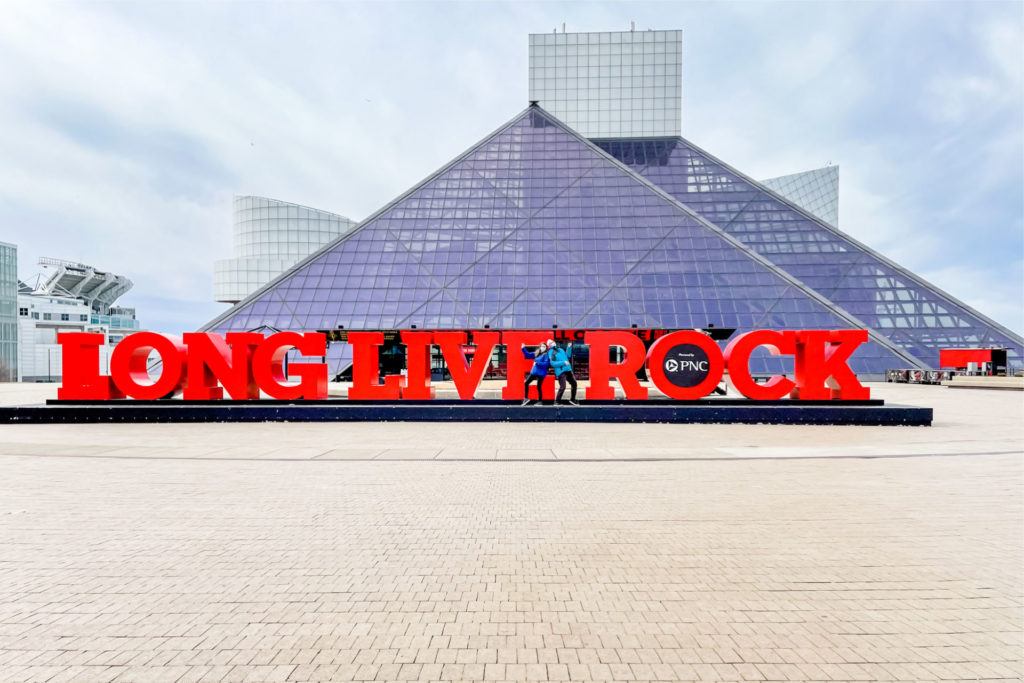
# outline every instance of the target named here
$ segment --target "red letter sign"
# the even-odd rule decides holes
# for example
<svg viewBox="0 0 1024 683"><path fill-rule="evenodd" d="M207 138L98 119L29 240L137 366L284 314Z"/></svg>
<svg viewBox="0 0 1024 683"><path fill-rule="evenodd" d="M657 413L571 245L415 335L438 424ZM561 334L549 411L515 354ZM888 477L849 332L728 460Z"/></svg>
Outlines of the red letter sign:
<svg viewBox="0 0 1024 683"><path fill-rule="evenodd" d="M434 332L435 342L440 348L460 398L464 400L472 399L489 364L494 347L498 343L500 335L496 332L482 331L473 333L476 347L472 363L468 363L462 349L467 340L466 332Z"/></svg>
<svg viewBox="0 0 1024 683"><path fill-rule="evenodd" d="M71 332L73 333L57 333L57 342L61 346L62 364L62 383L58 390L58 400L107 400L113 398L123 398L124 394L114 385L111 377L99 374L99 347L105 344L105 334L99 333Z"/></svg>
<svg viewBox="0 0 1024 683"><path fill-rule="evenodd" d="M867 330L809 330L796 332L797 351L795 369L798 398L805 400L835 399L856 400L870 398L870 390L861 385L847 362L854 350L868 339Z"/></svg>
<svg viewBox="0 0 1024 683"><path fill-rule="evenodd" d="M731 341L726 347L725 357L731 383L745 397L756 400L776 400L788 396L796 386L794 382L781 376L774 376L763 384L759 384L751 377L749 367L749 358L755 348L763 346L774 355L794 355L796 347L796 333L788 331L758 330L742 334Z"/></svg>
<svg viewBox="0 0 1024 683"><path fill-rule="evenodd" d="M534 361L523 356L522 350L523 344L531 348L540 345L550 337L550 333L542 331L515 331L501 333L501 338L506 347L507 367L506 385L502 388L502 400L524 400L524 384L526 375L530 372ZM549 400L554 400L554 377L549 373L542 384L542 398Z"/></svg>
<svg viewBox="0 0 1024 683"><path fill-rule="evenodd" d="M718 385L724 371L724 362L720 348L708 335L692 330L681 330L664 336L655 341L648 354L647 367L649 376L657 388L668 397L679 400L691 400L704 397ZM690 372L676 371L679 364L691 364L693 368L682 368ZM671 352L675 354L682 353L684 358L665 358ZM685 378L688 382L673 381L673 377ZM666 373L666 364L671 364L672 372Z"/></svg>
<svg viewBox="0 0 1024 683"><path fill-rule="evenodd" d="M284 364L289 349L294 348L302 355L312 357L326 355L326 338L324 334L313 332L304 333L290 332L279 332L265 338L253 353L252 362L257 383L260 389L273 398L281 400L312 399L327 399L327 365L323 363L313 363L297 362L289 365L287 374L300 377L298 385L287 385L282 383L287 379Z"/></svg>
<svg viewBox="0 0 1024 683"><path fill-rule="evenodd" d="M216 333L185 333L182 338L187 346L188 362L183 398L187 400L221 399L226 391L231 398L238 400L260 399L260 392L255 380L251 364L254 349L264 341L263 335L256 333L240 333L232 332L227 334L227 339Z"/></svg>
<svg viewBox="0 0 1024 683"><path fill-rule="evenodd" d="M407 400L429 400L435 397L434 389L430 385L431 378L430 355L433 333L428 331L419 332L415 331L404 330L400 333L402 342L406 347L406 384L401 390L401 398Z"/></svg>
<svg viewBox="0 0 1024 683"><path fill-rule="evenodd" d="M590 348L590 383L586 391L586 399L591 400L600 399L605 400L614 399L614 390L609 383L612 378L617 378L622 386L626 400L645 400L648 395L647 389L639 384L636 374L643 366L646 354L643 342L634 334L624 331L586 332L584 341ZM609 358L612 346L621 347L625 350L625 357L622 363L612 364Z"/></svg>
<svg viewBox="0 0 1024 683"><path fill-rule="evenodd" d="M736 337L723 351L711 337L695 330L558 330L548 331L474 331L471 338L475 348L466 349L468 331L400 331L407 369L403 375L379 376L379 348L387 337L380 331L351 331L346 339L353 349L352 384L346 395L352 400L428 400L435 397L431 382L432 346L439 346L461 400L474 399L498 343L506 344L507 372L501 398L516 401L524 399L524 378L535 361L533 357L548 338L571 339L589 345L590 381L584 395L591 400L615 399L612 379L619 380L626 400L646 400L648 391L637 378L646 360L649 377L659 390L673 400L693 400L708 395L720 381L727 367L733 388L751 400L777 400L786 396L806 400L865 400L871 396L848 364L857 347L869 339L867 330L750 331ZM280 400L327 398L327 363L317 361L327 350L325 333L281 332L266 338L256 333L185 333L184 341L145 331L126 336L111 352L110 378L100 374L100 356L106 337L98 333L58 333L63 355L61 400L105 400L124 397L149 400L172 397L183 388L185 400L216 400L226 395L238 400L258 400L261 392ZM794 379L776 375L759 385L750 374L750 358L761 347L772 354L794 356ZM554 398L554 374L549 372L539 388L543 399ZM150 377L149 360L155 352L162 364ZM624 361L615 363L610 360L612 349L624 349ZM302 355L285 368L292 348ZM288 375L299 378L298 384L287 382ZM654 342L646 354L645 340Z"/></svg>
<svg viewBox="0 0 1024 683"><path fill-rule="evenodd" d="M142 400L151 400L164 398L173 395L179 391L184 381L185 359L185 348L181 341L151 332L137 332L127 336L114 347L111 360L111 373L118 388L129 397ZM161 357L160 376L152 382L148 370L149 356L154 351Z"/></svg>
<svg viewBox="0 0 1024 683"><path fill-rule="evenodd" d="M403 378L399 375L386 376L383 383L379 383L379 364L378 347L384 343L384 335L380 332L349 332L348 341L353 350L353 382L348 391L348 398L356 400L397 400L400 396Z"/></svg>

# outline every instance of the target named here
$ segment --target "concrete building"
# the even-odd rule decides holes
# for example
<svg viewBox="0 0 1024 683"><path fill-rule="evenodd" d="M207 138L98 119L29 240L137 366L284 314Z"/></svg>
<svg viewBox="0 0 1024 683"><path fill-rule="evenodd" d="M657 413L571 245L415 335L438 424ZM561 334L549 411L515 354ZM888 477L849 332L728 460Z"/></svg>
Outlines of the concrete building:
<svg viewBox="0 0 1024 683"><path fill-rule="evenodd" d="M17 246L0 241L0 382L8 382L17 380L18 364L18 342L16 308L18 287L17 272Z"/></svg>
<svg viewBox="0 0 1024 683"><path fill-rule="evenodd" d="M100 367L108 371L110 352L125 335L140 330L133 308L113 305L116 300L131 289L133 283L128 278L78 263L40 257L39 264L44 271L35 278L34 284L21 283L17 294L18 380L29 382L59 381L62 375L61 355L56 336L62 332L98 332L106 335L106 343L100 349Z"/></svg>
<svg viewBox="0 0 1024 683"><path fill-rule="evenodd" d="M234 198L233 227L233 257L216 261L214 265L214 299L226 303L237 303L303 258L350 231L357 224L344 216L287 202L256 196L238 196Z"/></svg>
<svg viewBox="0 0 1024 683"><path fill-rule="evenodd" d="M681 134L682 52L682 30L558 33L529 34L529 98L584 136L591 138L618 138L640 136L677 136Z"/></svg>

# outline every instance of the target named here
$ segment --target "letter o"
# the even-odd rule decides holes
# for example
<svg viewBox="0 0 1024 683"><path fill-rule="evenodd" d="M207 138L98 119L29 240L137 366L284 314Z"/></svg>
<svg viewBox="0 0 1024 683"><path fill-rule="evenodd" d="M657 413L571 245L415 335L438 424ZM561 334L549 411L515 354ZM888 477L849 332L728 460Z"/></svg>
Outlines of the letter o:
<svg viewBox="0 0 1024 683"><path fill-rule="evenodd" d="M725 362L718 344L706 334L691 330L680 330L661 337L651 346L647 359L648 375L658 389L671 398L678 400L691 400L704 397L718 385L724 372ZM678 344L690 344L698 347L707 354L708 374L700 383L691 387L681 387L669 381L664 371L665 355Z"/></svg>
<svg viewBox="0 0 1024 683"><path fill-rule="evenodd" d="M795 333L790 331L758 330L744 333L731 340L727 346L724 354L729 371L729 379L736 390L746 397L753 400L779 400L789 395L796 385L794 382L782 376L774 376L763 384L756 383L750 374L749 365L750 356L757 347L764 347L773 355L794 354L796 348L795 341Z"/></svg>

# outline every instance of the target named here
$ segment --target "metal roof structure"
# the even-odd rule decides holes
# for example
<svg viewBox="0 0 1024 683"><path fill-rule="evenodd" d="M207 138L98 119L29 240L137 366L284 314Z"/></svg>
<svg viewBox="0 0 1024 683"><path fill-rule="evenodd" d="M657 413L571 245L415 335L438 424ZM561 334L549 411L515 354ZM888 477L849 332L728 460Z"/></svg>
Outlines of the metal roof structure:
<svg viewBox="0 0 1024 683"><path fill-rule="evenodd" d="M108 314L113 303L132 288L133 283L128 277L100 270L86 264L45 257L40 257L37 263L44 269L32 291L33 294L71 297L85 301L95 313Z"/></svg>

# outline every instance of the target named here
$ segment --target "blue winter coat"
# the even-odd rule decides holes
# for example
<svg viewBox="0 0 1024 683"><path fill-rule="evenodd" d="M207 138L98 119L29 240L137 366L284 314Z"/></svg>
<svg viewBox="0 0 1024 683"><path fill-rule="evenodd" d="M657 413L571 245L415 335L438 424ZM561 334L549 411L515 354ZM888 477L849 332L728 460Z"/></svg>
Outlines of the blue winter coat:
<svg viewBox="0 0 1024 683"><path fill-rule="evenodd" d="M531 375L536 375L542 377L547 375L550 368L550 358L547 352L542 353L538 355L524 346L522 350L524 357L528 359L534 359L534 363L531 371Z"/></svg>
<svg viewBox="0 0 1024 683"><path fill-rule="evenodd" d="M555 347L548 352L549 359L552 370L557 377L573 370L570 362L568 353L563 348Z"/></svg>

